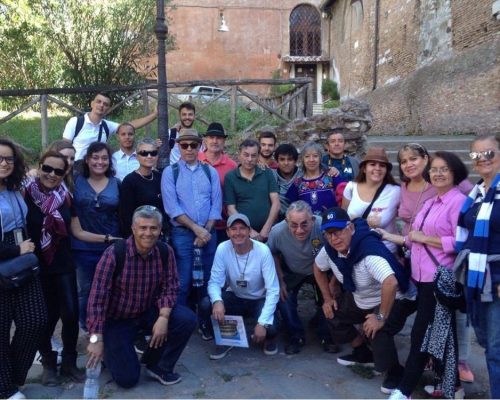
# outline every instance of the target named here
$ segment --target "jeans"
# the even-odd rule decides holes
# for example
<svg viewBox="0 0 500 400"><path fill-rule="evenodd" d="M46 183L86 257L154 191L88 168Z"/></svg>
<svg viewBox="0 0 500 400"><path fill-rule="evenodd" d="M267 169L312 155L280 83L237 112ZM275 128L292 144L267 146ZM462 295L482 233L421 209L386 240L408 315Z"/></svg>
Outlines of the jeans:
<svg viewBox="0 0 500 400"><path fill-rule="evenodd" d="M51 338L58 320L62 319L62 332L63 354L71 357L77 355L76 349L79 331L78 322L78 303L77 288L75 272L73 271L67 273L42 276L41 279L42 287L47 308L48 318L47 328L43 330L39 348L41 354L43 358L49 358L52 352Z"/></svg>
<svg viewBox="0 0 500 400"><path fill-rule="evenodd" d="M195 291L191 291L192 277L193 253L195 234L187 228L174 226L172 232L172 243L175 253L177 267L179 280L179 291L177 299L177 304L188 305L188 299L191 294L195 294ZM204 285L196 290L197 297L194 302L197 304L207 295L207 285L209 278L217 244L217 236L214 228L211 232L211 239L202 249L202 257L204 272Z"/></svg>
<svg viewBox="0 0 500 400"><path fill-rule="evenodd" d="M249 317L254 319L256 323L260 315L265 302L265 298L259 299L246 299L237 297L233 292L227 291L222 291L222 299L224 303L225 313L227 315L238 315L244 317ZM201 300L200 311L202 323L213 332L213 329L211 321L212 306L209 297L207 296ZM266 336L267 339L272 339L276 337L278 333L278 328L276 315L275 315L271 326L267 329Z"/></svg>
<svg viewBox="0 0 500 400"><path fill-rule="evenodd" d="M151 330L158 317L158 311L157 307L153 307L137 318L114 320L110 319L105 322L103 335L104 345L104 361L113 378L118 385L125 388L130 388L136 385L140 377L141 366L134 348L134 342L137 332L141 329ZM144 352L143 359L147 368L158 367L165 372L173 372L174 367L191 336L196 326L196 318L193 312L188 308L177 304L172 310L169 318L167 340L161 347L155 349L149 348Z"/></svg>
<svg viewBox="0 0 500 400"><path fill-rule="evenodd" d="M500 309L500 299L497 294L497 288L493 287L493 302L482 302L478 299L473 303L477 313L477 318L473 322L476 335L479 343L485 350L486 361L489 375L491 398L500 399Z"/></svg>
<svg viewBox="0 0 500 400"><path fill-rule="evenodd" d="M73 250L73 254L77 272L78 293L79 305L79 319L82 329L86 330L87 304L96 268L97 265L101 257L102 253L101 251L93 252L95 251L85 251Z"/></svg>
<svg viewBox="0 0 500 400"><path fill-rule="evenodd" d="M459 360L465 362L469 359L471 344L471 334L472 328L470 324L468 324L468 319L467 314L460 312L458 309L455 313L456 315L457 333L457 337L459 353Z"/></svg>

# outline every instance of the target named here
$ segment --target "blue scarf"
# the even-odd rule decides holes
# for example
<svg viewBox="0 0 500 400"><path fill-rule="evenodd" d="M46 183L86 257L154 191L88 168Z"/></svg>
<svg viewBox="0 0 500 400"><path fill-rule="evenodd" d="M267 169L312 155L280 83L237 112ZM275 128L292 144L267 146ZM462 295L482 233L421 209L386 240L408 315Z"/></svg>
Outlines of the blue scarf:
<svg viewBox="0 0 500 400"><path fill-rule="evenodd" d="M398 283L400 292L404 293L408 290L409 284L409 279L411 271L404 268L382 242L379 234L370 229L365 219L357 218L351 222L354 224L355 230L351 240L348 257L339 257L338 252L325 241L324 247L329 257L335 264L343 276L343 286L346 291L355 292L356 288L353 279L352 274L354 266L363 259L368 256L379 256L385 259L389 264L393 270Z"/></svg>

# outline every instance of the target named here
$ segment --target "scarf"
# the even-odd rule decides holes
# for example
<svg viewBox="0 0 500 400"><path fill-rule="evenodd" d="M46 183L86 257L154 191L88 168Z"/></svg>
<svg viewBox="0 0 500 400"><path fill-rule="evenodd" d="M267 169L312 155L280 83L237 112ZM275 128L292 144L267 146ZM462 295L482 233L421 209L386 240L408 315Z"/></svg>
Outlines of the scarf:
<svg viewBox="0 0 500 400"><path fill-rule="evenodd" d="M44 215L41 232L40 245L43 259L49 266L52 262L60 240L68 236L68 234L65 223L59 211L69 193L63 185L46 193L41 190L39 177L26 187L26 191L30 196L36 206L41 210Z"/></svg>
<svg viewBox="0 0 500 400"><path fill-rule="evenodd" d="M485 278L489 273L488 269L487 255L490 220L490 216L494 205L495 199L500 193L500 174L497 174L484 198L483 198L479 188L483 181L479 181L472 190L465 201L460 212L459 217L456 234L456 249L459 253L463 248L466 241L470 250L468 257L468 265L467 284L468 292L479 290L491 292L491 287L485 287ZM475 203L481 203L474 225L471 238L468 237L470 233L464 224L464 217L467 212Z"/></svg>
<svg viewBox="0 0 500 400"><path fill-rule="evenodd" d="M428 325L421 348L421 352L427 353L435 358L442 364L444 372L442 379L442 386L443 392L446 398L453 399L455 394L457 359L458 355L456 351L456 347L454 331L455 327L454 317L455 311L443 305L438 301L436 305L433 321ZM435 284L441 293L447 296L456 296L455 290L456 282L453 271L441 266L437 269Z"/></svg>
<svg viewBox="0 0 500 400"><path fill-rule="evenodd" d="M383 257L389 264L393 270L398 283L400 292L404 293L408 290L409 284L409 279L411 271L404 268L382 242L379 234L370 229L365 219L357 218L352 221L355 227L355 231L351 239L349 251L347 257L339 257L338 253L326 240L324 246L329 257L335 264L343 276L343 286L346 291L355 292L356 288L352 276L354 265L366 257L371 255Z"/></svg>

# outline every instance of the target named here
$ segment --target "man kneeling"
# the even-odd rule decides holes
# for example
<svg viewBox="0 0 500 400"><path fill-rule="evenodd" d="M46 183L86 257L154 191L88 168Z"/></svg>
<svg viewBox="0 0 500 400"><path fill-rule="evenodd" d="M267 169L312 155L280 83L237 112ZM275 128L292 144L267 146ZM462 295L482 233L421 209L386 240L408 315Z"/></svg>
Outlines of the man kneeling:
<svg viewBox="0 0 500 400"><path fill-rule="evenodd" d="M268 247L264 244L250 238L250 222L244 214L235 213L229 217L227 223L227 234L230 240L221 243L216 251L210 279L208 283L208 293L210 298L206 297L202 302L202 318L205 322L206 326L211 327L210 312L217 321L222 323L226 314L252 317L257 321L251 338L257 343L263 343L263 350L266 355L275 355L278 351L275 339L278 332L274 315L279 297L279 284L272 255ZM210 359L222 359L232 347L216 346L215 352L210 355ZM221 291L227 282L227 287L226 291Z"/></svg>
<svg viewBox="0 0 500 400"><path fill-rule="evenodd" d="M94 367L103 359L117 385L127 388L135 386L139 380L141 366L134 348L134 340L139 329L152 330L152 338L142 360L146 367L146 374L165 385L178 383L182 378L174 371L174 367L196 326L196 318L194 313L186 307L176 304L178 281L174 254L170 247L158 241L162 225L162 214L153 206L141 206L134 211L132 222L132 236L125 241L120 241L106 249L96 268L88 305L87 326L91 335L88 347L89 359L86 367Z"/></svg>

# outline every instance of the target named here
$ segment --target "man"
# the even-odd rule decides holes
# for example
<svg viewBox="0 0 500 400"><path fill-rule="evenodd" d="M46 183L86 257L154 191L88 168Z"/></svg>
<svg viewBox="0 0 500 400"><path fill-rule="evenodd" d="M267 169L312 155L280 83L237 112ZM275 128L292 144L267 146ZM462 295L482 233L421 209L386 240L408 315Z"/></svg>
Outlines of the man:
<svg viewBox="0 0 500 400"><path fill-rule="evenodd" d="M201 162L206 163L214 167L218 174L221 185L221 191L223 188L225 175L230 171L236 168L237 164L229 156L224 153L225 143L227 136L222 125L220 123L214 122L209 125L204 137L205 150L198 153L198 158ZM223 219L216 221L215 226L217 234L217 244L228 239L225 232L226 228L225 220L227 216L227 212L223 208Z"/></svg>
<svg viewBox="0 0 500 400"><path fill-rule="evenodd" d="M277 170L271 169L277 181L279 189L279 197L281 206L278 218L279 222L285 218L286 211L289 205L289 201L286 195L287 191L294 181L296 179L302 176L302 170L297 167L298 153L297 149L292 144L281 144L275 149L274 156L277 162L278 166Z"/></svg>
<svg viewBox="0 0 500 400"><path fill-rule="evenodd" d="M313 215L311 208L306 202L300 200L291 204L286 213L286 220L279 223L272 228L267 244L273 255L280 284L280 301L278 305L282 319L287 330L289 341L285 348L285 354L295 354L300 352L305 343L305 331L298 314L298 292L305 283L312 284L316 291L316 285L313 273L313 267L314 259L323 245L323 236L321 230L321 220ZM325 352L338 352L338 347L331 340L323 313L320 308L317 316L318 330ZM317 292L316 297L321 296Z"/></svg>
<svg viewBox="0 0 500 400"><path fill-rule="evenodd" d="M75 161L83 160L90 143L97 141L106 142L111 135L115 134L119 125L118 123L104 119L108 112L111 106L111 98L106 93L98 93L91 103L91 111L85 114L83 118L73 117L67 122L62 138L71 141L76 150ZM156 119L157 115L157 110L144 117L129 122L136 129L143 127Z"/></svg>
<svg viewBox="0 0 500 400"><path fill-rule="evenodd" d="M343 133L337 130L333 130L327 137L327 145L328 153L322 157L322 164L331 170L334 176L340 175L346 182L354 180L358 174L359 170L359 161L354 157L345 155L345 139Z"/></svg>
<svg viewBox="0 0 500 400"><path fill-rule="evenodd" d="M162 195L165 211L169 215L172 226L172 244L175 251L180 284L178 303L184 305L188 304L188 298L191 292L192 278L193 252L195 248L201 248L204 273L204 284L201 289L201 296L196 302L204 296L216 247L216 235L214 229L215 221L221 219L222 197L219 179L217 173L212 166L198 162L198 152L202 139L195 129L182 129L176 140L179 146L181 156L180 161L169 166L163 171L161 185Z"/></svg>
<svg viewBox="0 0 500 400"><path fill-rule="evenodd" d="M208 295L202 303L202 312L205 323L211 328L210 313L220 324L224 323L225 315L237 315L253 317L256 322L251 338L254 342L263 344L263 350L266 355L272 355L277 354L278 350L275 339L278 332L276 319L274 315L279 296L279 285L272 256L267 246L250 238L250 232L251 228L249 220L245 215L237 213L230 216L227 222L227 235L231 239L220 244L217 249L208 286ZM232 348L217 346L215 350L209 357L214 360L223 358ZM222 289L227 285L227 290Z"/></svg>
<svg viewBox="0 0 500 400"><path fill-rule="evenodd" d="M240 144L238 157L240 162L239 167L229 172L225 177L224 192L224 202L227 206L228 214L243 213L249 218L252 227L250 235L253 240L266 241L272 226L277 217L280 208L280 204L277 184L272 173L268 167L264 169L257 167L257 163L259 150L259 144L255 140L247 139Z"/></svg>
<svg viewBox="0 0 500 400"><path fill-rule="evenodd" d="M135 130L134 126L127 122L119 125L117 129L117 135L120 149L113 154L112 157L113 164L115 171L115 175L118 179L123 180L125 176L139 168L139 164L135 150Z"/></svg>
<svg viewBox="0 0 500 400"><path fill-rule="evenodd" d="M176 140L181 129L189 129L193 128L193 124L195 120L195 114L196 110L194 104L189 102L183 102L179 107L179 121L173 127L169 129L169 145L171 150L169 159L171 165L179 161L181 157L181 153L178 145Z"/></svg>
<svg viewBox="0 0 500 400"><path fill-rule="evenodd" d="M314 266L314 274L324 299L323 308L335 342L340 343L351 342L353 353L340 357L336 360L342 365L372 365L375 359L375 369L380 372L387 371L381 389L385 393L391 393L397 386L402 376L403 368L399 363L393 336L403 328L407 316L415 311L415 287L409 289L409 272L404 270L380 239L379 235L370 229L364 219L356 219L351 222L346 210L336 207L323 212L321 229L325 232L327 242L316 258ZM354 324L362 324L365 337L372 342L373 354L356 328ZM326 273L331 269L334 275L330 285ZM339 282L343 285L344 292L340 293Z"/></svg>
<svg viewBox="0 0 500 400"><path fill-rule="evenodd" d="M162 224L162 214L153 206L141 206L134 211L132 226L133 235L125 241L118 242L106 249L97 265L88 304L87 324L90 334L88 367L94 367L103 359L116 383L121 387L128 388L135 386L139 380L141 367L135 351L133 342L137 332L141 328L152 330L152 338L142 360L146 365L146 374L165 385L175 384L181 380L181 376L174 372L174 368L196 325L196 318L192 311L176 303L178 284L176 267L172 249L166 245L158 242Z"/></svg>
<svg viewBox="0 0 500 400"><path fill-rule="evenodd" d="M278 165L274 159L273 161L273 155L276 145L277 138L276 138L275 134L269 131L264 131L259 134L258 138L260 147L258 165L264 168L278 169Z"/></svg>

